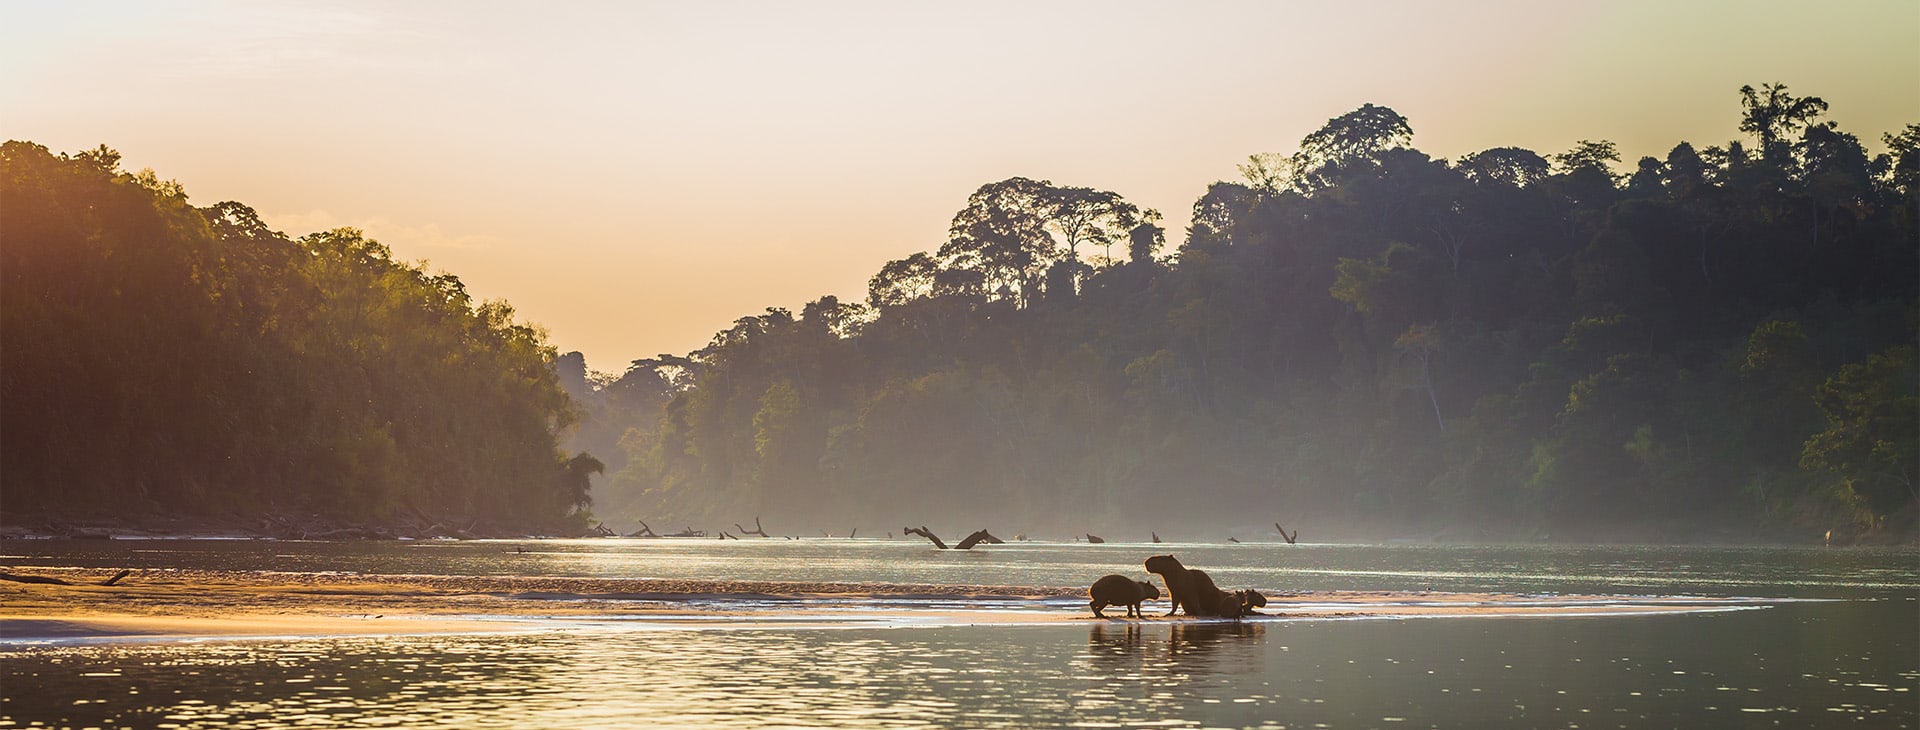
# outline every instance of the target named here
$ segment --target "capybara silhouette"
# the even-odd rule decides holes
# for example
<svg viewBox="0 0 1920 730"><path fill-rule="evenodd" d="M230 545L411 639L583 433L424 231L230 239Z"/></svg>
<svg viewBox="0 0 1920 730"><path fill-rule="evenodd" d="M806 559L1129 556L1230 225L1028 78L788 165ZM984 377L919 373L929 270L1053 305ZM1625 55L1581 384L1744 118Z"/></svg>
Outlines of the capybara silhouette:
<svg viewBox="0 0 1920 730"><path fill-rule="evenodd" d="M1091 600L1089 605L1096 617L1104 618L1102 611L1105 607L1116 605L1127 607L1127 616L1134 617L1141 616L1140 605L1143 601L1160 598L1156 587L1147 582L1134 580L1121 575L1111 574L1100 578L1093 583L1089 592Z"/></svg>

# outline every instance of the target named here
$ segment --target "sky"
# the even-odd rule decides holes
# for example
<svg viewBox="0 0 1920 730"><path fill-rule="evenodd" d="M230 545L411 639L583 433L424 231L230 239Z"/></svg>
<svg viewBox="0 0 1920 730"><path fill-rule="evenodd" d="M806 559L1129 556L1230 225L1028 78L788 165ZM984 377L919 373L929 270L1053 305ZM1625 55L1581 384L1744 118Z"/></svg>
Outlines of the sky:
<svg viewBox="0 0 1920 730"><path fill-rule="evenodd" d="M737 318L830 295L857 302L884 262L939 247L953 215L977 186L1017 175L1113 191L1165 215L1171 245L1179 244L1194 200L1253 153L1290 153L1305 134L1367 102L1389 106L1408 118L1421 151L1451 159L1494 146L1522 146L1550 155L1587 139L1616 141L1627 163L1687 141L1701 147L1740 138L1738 87L1774 82L1830 102L1828 118L1880 151L1880 135L1920 121L1920 0L1685 2L1667 0L1426 2L727 2L132 2L0 0L0 138L29 140L66 153L105 144L123 153L123 166L180 182L198 206L236 199L291 236L350 225L387 244L398 258L457 275L477 298L507 300L562 351L583 351L592 369L619 374L632 359L697 350Z"/></svg>

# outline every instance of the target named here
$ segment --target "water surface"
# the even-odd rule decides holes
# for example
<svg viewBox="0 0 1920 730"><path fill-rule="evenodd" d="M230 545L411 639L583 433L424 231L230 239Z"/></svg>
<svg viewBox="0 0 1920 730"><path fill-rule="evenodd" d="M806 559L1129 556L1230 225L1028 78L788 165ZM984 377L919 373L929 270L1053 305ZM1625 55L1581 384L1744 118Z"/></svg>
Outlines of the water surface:
<svg viewBox="0 0 1920 730"><path fill-rule="evenodd" d="M1777 598L1757 610L1617 617L1487 617L1286 621L1236 625L1117 622L1024 626L636 629L556 625L550 630L500 635L0 646L0 726L601 727L641 723L662 727L1914 727L1920 710L1920 576L1912 551L1743 548L1104 545L1010 544L960 553L902 541L586 541L459 543L285 543L242 541L19 542L0 543L0 564L349 571L395 573L1075 586L1106 572L1137 573L1146 554L1171 551L1227 584L1269 590L1421 590Z"/></svg>

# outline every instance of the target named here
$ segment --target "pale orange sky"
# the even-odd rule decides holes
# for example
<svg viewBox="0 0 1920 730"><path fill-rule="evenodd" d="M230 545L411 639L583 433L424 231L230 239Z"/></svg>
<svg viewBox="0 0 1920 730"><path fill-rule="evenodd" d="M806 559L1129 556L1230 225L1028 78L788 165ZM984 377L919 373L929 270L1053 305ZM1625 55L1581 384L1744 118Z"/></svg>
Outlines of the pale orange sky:
<svg viewBox="0 0 1920 730"><path fill-rule="evenodd" d="M1421 150L1449 159L1497 145L1560 152L1582 139L1613 139L1629 162L1684 140L1703 146L1738 138L1738 86L1777 81L1831 103L1830 117L1878 151L1880 134L1920 121L1920 2L1372 2L1363 4L1263 2L604 2L0 2L0 135L71 152L104 143L123 152L125 166L181 181L197 205L237 199L292 236L343 225L362 227L405 259L457 274L477 297L507 299L562 350L584 350L591 368L619 373L630 359L693 350L738 317L831 294L861 301L867 279L887 260L938 247L952 215L979 184L1018 175L1113 190L1166 214L1170 243L1178 245L1193 200L1253 152L1285 152L1330 118L1372 101L1409 117Z"/></svg>

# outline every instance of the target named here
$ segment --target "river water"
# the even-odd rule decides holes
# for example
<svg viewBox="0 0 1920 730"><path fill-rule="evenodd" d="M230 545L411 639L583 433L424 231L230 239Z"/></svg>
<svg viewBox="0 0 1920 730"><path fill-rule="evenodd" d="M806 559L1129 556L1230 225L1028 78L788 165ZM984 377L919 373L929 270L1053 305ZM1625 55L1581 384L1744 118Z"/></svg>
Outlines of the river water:
<svg viewBox="0 0 1920 730"><path fill-rule="evenodd" d="M1167 551L1208 570L1221 585L1268 591L1371 590L1744 598L1741 609L1660 615L1283 620L1241 624L1093 622L1040 625L942 625L638 629L604 625L483 635L0 644L0 727L820 727L1853 727L1894 728L1920 725L1920 554L1910 550L1790 548L1018 543L941 552L919 540L622 540L322 543L213 540L0 542L0 565L318 571L429 575L512 575L1081 587L1105 572L1140 574L1144 556Z"/></svg>

